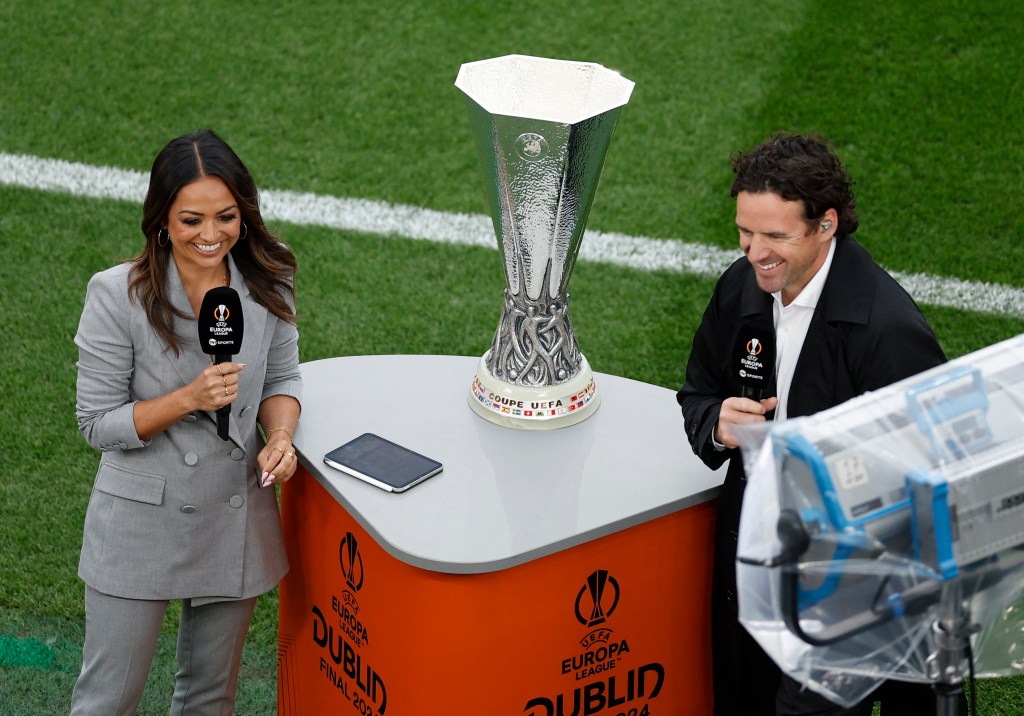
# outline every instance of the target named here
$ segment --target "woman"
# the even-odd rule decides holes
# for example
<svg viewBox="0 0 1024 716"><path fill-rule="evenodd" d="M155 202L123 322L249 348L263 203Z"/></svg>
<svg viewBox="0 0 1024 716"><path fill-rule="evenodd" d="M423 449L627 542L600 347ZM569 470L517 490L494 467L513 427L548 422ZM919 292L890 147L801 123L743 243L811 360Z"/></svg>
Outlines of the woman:
<svg viewBox="0 0 1024 716"><path fill-rule="evenodd" d="M229 714L233 709L242 648L257 596L273 588L288 569L274 490L265 488L288 481L297 467L291 438L299 416L301 391L294 309L295 260L289 249L269 233L261 217L255 183L237 155L212 131L202 130L171 141L154 160L142 223L147 245L135 259L97 274L90 281L76 340L78 347L77 417L81 433L102 454L86 516L79 575L86 584L86 632L82 669L73 695L72 714L134 714L145 683L169 599L182 599L172 714ZM240 294L245 326L244 341L233 362L214 363L200 350L196 318L207 290L228 285ZM230 405L229 440L218 438L215 410Z"/></svg>

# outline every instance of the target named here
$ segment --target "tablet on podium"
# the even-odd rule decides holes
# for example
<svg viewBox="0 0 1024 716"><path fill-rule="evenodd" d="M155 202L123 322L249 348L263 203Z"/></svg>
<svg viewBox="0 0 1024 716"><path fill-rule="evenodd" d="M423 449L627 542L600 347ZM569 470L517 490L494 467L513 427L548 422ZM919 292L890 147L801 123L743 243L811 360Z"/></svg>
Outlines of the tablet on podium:
<svg viewBox="0 0 1024 716"><path fill-rule="evenodd" d="M443 467L441 463L372 433L365 433L327 453L324 457L324 463L343 472L389 492L403 492L442 471Z"/></svg>

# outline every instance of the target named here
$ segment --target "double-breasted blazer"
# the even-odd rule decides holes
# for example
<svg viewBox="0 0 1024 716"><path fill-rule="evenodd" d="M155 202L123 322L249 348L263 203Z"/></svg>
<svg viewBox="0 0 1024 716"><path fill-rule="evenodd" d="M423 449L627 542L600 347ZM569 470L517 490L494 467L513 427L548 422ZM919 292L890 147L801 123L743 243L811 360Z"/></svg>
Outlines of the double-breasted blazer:
<svg viewBox="0 0 1024 716"><path fill-rule="evenodd" d="M271 589L288 570L274 489L258 487L256 457L262 446L255 422L261 401L275 395L289 395L301 400L297 329L254 301L233 259L229 256L230 284L239 292L245 326L242 346L233 361L246 364L239 375L238 396L231 406L228 441L217 436L215 413L195 411L146 442L136 434L133 405L188 385L211 360L200 348L195 320L175 318L175 330L182 343L179 356L156 334L140 304L131 300L128 290L130 264L120 264L91 278L75 340L79 351L76 413L80 430L88 443L102 452L86 514L78 575L92 588L119 597L146 599L192 598L194 604L255 596ZM193 315L173 259L168 262L168 299L187 316Z"/></svg>

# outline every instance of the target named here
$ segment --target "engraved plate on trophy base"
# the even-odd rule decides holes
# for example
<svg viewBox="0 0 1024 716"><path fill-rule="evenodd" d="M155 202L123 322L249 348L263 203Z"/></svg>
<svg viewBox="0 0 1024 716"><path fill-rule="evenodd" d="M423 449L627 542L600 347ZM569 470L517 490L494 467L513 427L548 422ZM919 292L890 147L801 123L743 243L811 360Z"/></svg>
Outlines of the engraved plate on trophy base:
<svg viewBox="0 0 1024 716"><path fill-rule="evenodd" d="M572 379L564 383L538 387L524 386L511 383L494 378L486 366L489 354L485 354L480 361L471 387L470 406L480 415L486 419L504 426L522 429L550 429L568 426L582 421L594 413L600 405L600 399L589 363L581 354L581 368Z"/></svg>

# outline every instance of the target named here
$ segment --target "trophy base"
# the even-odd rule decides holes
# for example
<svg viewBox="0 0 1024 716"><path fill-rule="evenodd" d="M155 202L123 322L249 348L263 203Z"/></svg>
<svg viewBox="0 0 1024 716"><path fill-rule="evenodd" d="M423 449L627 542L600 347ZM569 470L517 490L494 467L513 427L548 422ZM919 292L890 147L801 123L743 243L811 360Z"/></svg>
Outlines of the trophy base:
<svg viewBox="0 0 1024 716"><path fill-rule="evenodd" d="M471 408L484 419L502 426L528 430L542 430L560 428L579 423L594 414L600 405L600 399L590 366L585 357L581 356L581 366L576 376L564 383L541 387L522 386L497 379L487 370L485 356L480 360L468 399Z"/></svg>

